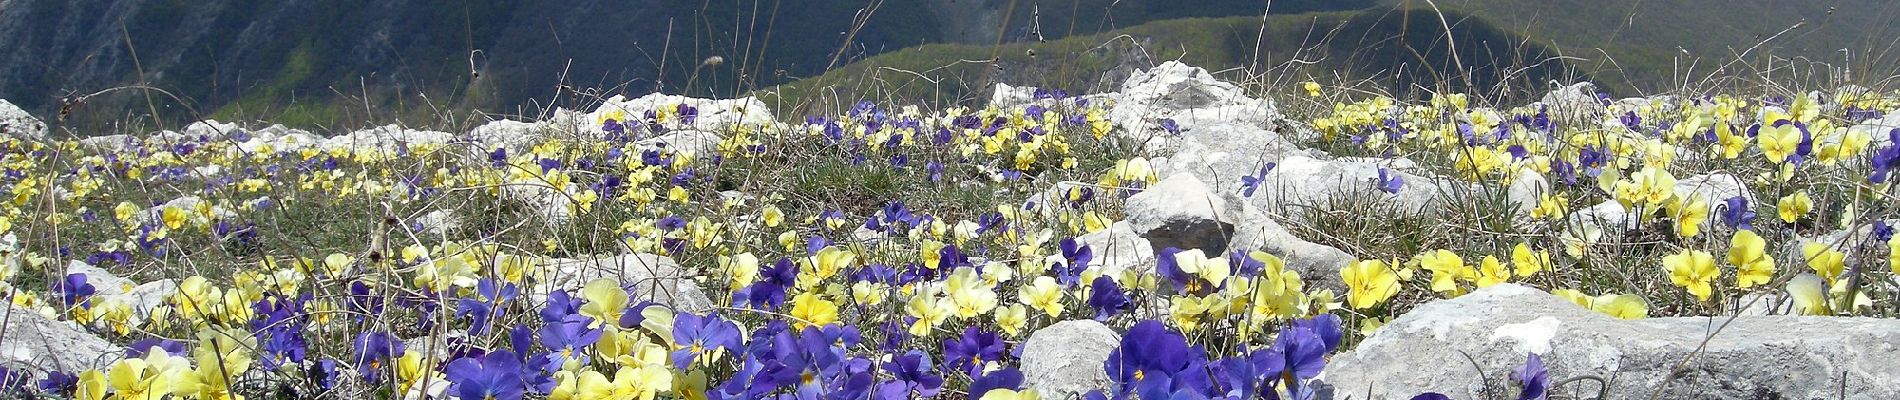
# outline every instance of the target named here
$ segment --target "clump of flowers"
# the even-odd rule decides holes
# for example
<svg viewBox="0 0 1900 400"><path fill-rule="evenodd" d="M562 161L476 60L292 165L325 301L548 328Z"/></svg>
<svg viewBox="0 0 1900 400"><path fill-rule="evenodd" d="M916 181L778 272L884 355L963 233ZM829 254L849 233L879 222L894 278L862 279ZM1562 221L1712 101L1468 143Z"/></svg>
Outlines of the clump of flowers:
<svg viewBox="0 0 1900 400"><path fill-rule="evenodd" d="M168 133L118 140L0 141L0 281L15 308L70 322L128 347L125 355L99 369L45 372L31 389L13 372L0 371L6 391L54 397L226 399L253 396L504 399L957 398L1035 399L1043 394L1024 387L1020 346L1037 330L1065 320L1095 320L1124 334L1103 368L1114 382L1101 398L1308 398L1328 358L1419 302L1510 284L1540 287L1585 308L1620 318L1727 313L1746 294L1784 290L1800 314L1891 315L1889 279L1900 273L1900 250L1889 224L1900 129L1875 130L1862 123L1900 107L1899 96L1803 97L1781 104L1743 96L1698 96L1676 101L1609 103L1587 121L1552 114L1546 104L1494 109L1475 97L1447 93L1414 103L1381 96L1343 102L1311 120L1321 147L1335 155L1394 159L1368 170L1367 185L1388 198L1443 192L1469 222L1397 230L1378 243L1328 236L1354 259L1337 271L1305 269L1274 249L1159 248L1152 260L1133 260L1098 238L1115 232L1124 199L1157 183L1163 163L1109 119L1107 102L1045 90L1023 106L928 110L864 102L791 124L733 122L734 109L691 98L614 104L512 142L383 127L322 139L278 130ZM1269 199L1280 164L1264 161L1222 181L1245 201ZM1479 194L1444 190L1450 184L1500 190L1541 181L1509 211L1487 214ZM1534 355L1512 376L1524 398L1539 398L1550 383L1541 359ZM1194 135L1186 120L1158 119L1167 135ZM1404 221L1376 210L1352 219ZM1316 82L1300 87L1311 98L1328 98ZM175 290L135 284L173 278ZM1740 187L1710 189L1721 174ZM53 270L73 261L95 269Z"/></svg>

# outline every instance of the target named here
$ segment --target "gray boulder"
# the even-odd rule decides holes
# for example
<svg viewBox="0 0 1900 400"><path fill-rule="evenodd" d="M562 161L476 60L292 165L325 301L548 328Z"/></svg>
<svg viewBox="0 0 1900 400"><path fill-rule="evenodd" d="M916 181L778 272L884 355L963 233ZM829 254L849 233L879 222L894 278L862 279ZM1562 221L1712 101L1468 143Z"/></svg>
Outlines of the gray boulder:
<svg viewBox="0 0 1900 400"><path fill-rule="evenodd" d="M1598 99L1596 86L1589 82L1581 82L1566 86L1561 86L1543 96L1539 104L1546 107L1550 118L1558 122L1577 123L1595 121L1605 112L1603 103Z"/></svg>
<svg viewBox="0 0 1900 400"><path fill-rule="evenodd" d="M1490 189L1468 182L1411 173L1394 167L1413 164L1407 159L1365 161L1343 160L1324 160L1301 156L1293 156L1281 160L1265 177L1257 193L1248 199L1256 206L1268 210L1281 210L1300 207L1315 207L1326 210L1334 201L1351 200L1369 200L1389 203L1403 210L1413 212L1428 212L1443 208L1447 199L1471 197ZM1402 180L1395 194L1381 190L1380 172L1382 168L1388 176L1395 176ZM1235 175L1234 180L1238 187L1239 177Z"/></svg>
<svg viewBox="0 0 1900 400"><path fill-rule="evenodd" d="M29 113L4 99L0 99L0 136L8 136L31 140L42 140L46 138L47 126Z"/></svg>
<svg viewBox="0 0 1900 400"><path fill-rule="evenodd" d="M533 144L546 137L551 132L556 130L547 124L502 119L488 122L469 131L468 137L484 154L497 148L505 148L508 154L517 154L529 150Z"/></svg>
<svg viewBox="0 0 1900 400"><path fill-rule="evenodd" d="M1731 174L1721 173L1695 175L1678 179L1675 189L1678 194L1702 198L1709 202L1711 211L1715 211L1716 207L1729 198L1738 196L1744 198L1751 207L1757 207L1761 205L1748 189L1744 180Z"/></svg>
<svg viewBox="0 0 1900 400"><path fill-rule="evenodd" d="M642 149L661 149L670 150L677 153L692 153L699 157L709 157L717 152L717 145L724 140L721 136L714 132L702 130L679 130L670 132L648 139L638 141L634 144Z"/></svg>
<svg viewBox="0 0 1900 400"><path fill-rule="evenodd" d="M136 286L131 280L117 276L117 275L79 260L69 260L65 269L65 275L81 274L86 276L87 283L94 287L96 294L102 295L128 292Z"/></svg>
<svg viewBox="0 0 1900 400"><path fill-rule="evenodd" d="M1241 192L1241 176L1255 176L1263 166L1291 157L1326 158L1326 153L1313 150L1301 149L1295 142L1279 133L1248 122L1209 118L1193 117L1177 119L1182 132L1178 140L1172 141L1169 149L1154 149L1156 154L1168 154L1151 160L1158 174L1164 176L1180 173L1192 174L1223 192Z"/></svg>
<svg viewBox="0 0 1900 400"><path fill-rule="evenodd" d="M133 325L139 325L144 319L149 317L152 310L166 303L166 299L177 291L177 283L171 279L164 279L140 284L79 260L70 260L65 270L65 274L83 274L87 276L87 280L95 289L95 298L106 301L115 301L129 306L133 313L132 317L128 322Z"/></svg>
<svg viewBox="0 0 1900 400"><path fill-rule="evenodd" d="M1032 104L1046 107L1055 107L1083 102L1092 103L1112 100L1120 95L1114 92L1080 95L1073 95L1063 98L1046 97L1036 98L1036 92L1041 88L1029 86L1015 86L999 82L992 89L988 105L1003 109L1027 106Z"/></svg>
<svg viewBox="0 0 1900 400"><path fill-rule="evenodd" d="M616 278L624 285L631 285L630 301L652 301L680 312L700 313L712 309L715 305L693 279L693 275L685 271L671 258L657 255L640 253L599 258L577 259L554 259L547 264L548 275L544 276L533 294L543 295L557 289L577 292L588 282L600 278Z"/></svg>
<svg viewBox="0 0 1900 400"><path fill-rule="evenodd" d="M4 334L0 336L0 362L4 362L17 371L23 366L32 371L79 371L89 369L103 369L118 358L123 351L104 339L78 328L69 322L50 319L34 311L8 305L0 318L6 321Z"/></svg>
<svg viewBox="0 0 1900 400"><path fill-rule="evenodd" d="M1553 187L1543 174L1529 168L1519 169L1516 176L1506 188L1507 197L1514 209L1514 213L1521 221L1529 216L1530 212L1537 206L1542 197L1551 191Z"/></svg>
<svg viewBox="0 0 1900 400"><path fill-rule="evenodd" d="M80 145L102 152L122 152L140 145L144 142L137 137L125 134L113 134L94 136L79 139Z"/></svg>
<svg viewBox="0 0 1900 400"><path fill-rule="evenodd" d="M1271 128L1283 119L1273 101L1248 97L1246 91L1232 83L1217 80L1204 69L1187 65L1176 61L1168 61L1152 69L1136 73L1124 82L1107 114L1108 118L1123 130L1118 133L1124 138L1154 145L1163 145L1169 140L1168 133L1162 132L1159 121L1165 119L1214 118Z"/></svg>
<svg viewBox="0 0 1900 400"><path fill-rule="evenodd" d="M1875 148L1893 144L1892 137L1888 135L1895 129L1900 129L1900 113L1888 113L1881 118L1865 120L1850 127L1850 132L1865 134L1873 139L1871 146Z"/></svg>
<svg viewBox="0 0 1900 400"><path fill-rule="evenodd" d="M1247 207L1245 216L1228 245L1229 249L1259 250L1280 257L1288 269L1299 273L1310 289L1327 289L1342 290L1346 287L1338 271L1352 261L1353 257L1344 251L1327 245L1311 242L1297 237L1276 221L1251 207Z"/></svg>
<svg viewBox="0 0 1900 400"><path fill-rule="evenodd" d="M379 151L393 154L407 146L426 145L424 144L444 145L456 140L455 135L445 132L408 129L394 124L359 130L346 134L325 139L321 146L324 150L340 149L361 152Z"/></svg>
<svg viewBox="0 0 1900 400"><path fill-rule="evenodd" d="M547 226L556 226L567 223L572 217L571 206L574 202L572 197L568 194L568 190L579 186L571 183L565 188L557 188L549 185L545 180L530 178L515 181L501 187L501 197L510 201L520 202L528 207Z"/></svg>
<svg viewBox="0 0 1900 400"><path fill-rule="evenodd" d="M1152 267L1155 254L1154 248L1147 239L1142 237L1125 221L1117 221L1107 229L1082 235L1075 239L1078 243L1089 247L1093 255L1087 268L1108 271L1142 270L1147 267Z"/></svg>
<svg viewBox="0 0 1900 400"><path fill-rule="evenodd" d="M282 125L272 125L272 126L250 132L250 137L238 143L231 151L233 156L244 156L256 153L267 147L279 152L295 152L312 147L322 145L325 139L303 130L289 128Z"/></svg>
<svg viewBox="0 0 1900 400"><path fill-rule="evenodd" d="M1104 365L1109 355L1119 344L1120 336L1101 323L1093 320L1069 320L1034 331L1023 345L1021 364L1025 388L1036 389L1041 396L1052 399L1075 399L1092 390L1107 390L1111 382Z"/></svg>
<svg viewBox="0 0 1900 400"><path fill-rule="evenodd" d="M242 126L236 123L229 123L223 122L213 119L205 119L188 124L182 133L186 136L194 140L201 138L217 140L226 138L230 134L242 130Z"/></svg>
<svg viewBox="0 0 1900 400"><path fill-rule="evenodd" d="M1656 318L1621 321L1538 290L1513 284L1500 284L1454 299L1427 303L1387 324L1352 351L1336 355L1322 378L1332 386L1335 399L1408 398L1422 392L1439 392L1455 398L1493 398L1516 395L1516 388L1505 388L1509 372L1524 364L1529 353L1540 353L1554 383L1581 377L1602 378L1608 387L1587 380L1555 388L1550 397L1594 398L1601 389L1609 399L1684 398L1801 398L1900 398L1900 371L1892 367L1900 352L1900 321L1866 318L1770 316Z"/></svg>
<svg viewBox="0 0 1900 400"><path fill-rule="evenodd" d="M1157 253L1163 248L1198 249L1210 255L1224 254L1235 230L1244 215L1243 204L1228 196L1213 191L1197 177L1184 173L1177 173L1163 179L1145 190L1128 198L1125 205L1126 220L1132 230L1148 240Z"/></svg>
<svg viewBox="0 0 1900 400"><path fill-rule="evenodd" d="M642 121L646 111L685 105L696 109L697 115L690 124L680 119L677 125L681 127L704 130L722 129L735 124L752 125L771 125L777 120L765 102L753 97L726 99L697 98L659 93L653 93L630 100L618 94L605 100L592 112L584 114L584 119L579 119L581 132L599 133L600 121L613 113L618 113L631 121Z"/></svg>
<svg viewBox="0 0 1900 400"><path fill-rule="evenodd" d="M419 232L430 237L443 237L452 232L461 229L463 222L462 218L447 210L437 209L424 214L415 219L411 222L419 227Z"/></svg>
<svg viewBox="0 0 1900 400"><path fill-rule="evenodd" d="M1237 193L1219 193L1211 191L1196 177L1183 173L1178 173L1127 199L1125 220L1130 230L1148 241L1155 255L1165 248L1198 249L1210 256L1224 255L1237 250L1260 250L1282 258L1288 267L1322 288L1343 288L1336 273L1353 258L1348 254L1333 247L1308 241L1295 236L1267 214L1242 201Z"/></svg>
<svg viewBox="0 0 1900 400"><path fill-rule="evenodd" d="M988 104L994 106L1001 108L1005 108L1034 102L1034 93L1037 88L1028 86L1015 86L999 82L993 86L991 97Z"/></svg>

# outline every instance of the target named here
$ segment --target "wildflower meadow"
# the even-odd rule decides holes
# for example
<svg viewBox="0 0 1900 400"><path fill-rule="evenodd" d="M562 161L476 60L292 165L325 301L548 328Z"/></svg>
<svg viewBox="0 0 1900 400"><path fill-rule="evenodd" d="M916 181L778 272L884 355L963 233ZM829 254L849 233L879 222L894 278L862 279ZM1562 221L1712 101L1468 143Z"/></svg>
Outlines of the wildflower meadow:
<svg viewBox="0 0 1900 400"><path fill-rule="evenodd" d="M780 119L763 101L659 95L604 99L592 110L563 110L541 120L497 120L460 133L387 126L335 133L209 120L150 134L62 137L23 113L2 126L1 285L9 298L0 391L17 398L140 399L395 398L518 399L1167 399L1477 399L1608 398L1607 393L1699 398L1726 370L1699 363L1765 362L1758 349L1863 346L1868 353L1808 352L1820 364L1767 364L1807 378L1749 378L1746 390L1804 399L1895 395L1892 338L1883 339L1900 314L1900 255L1893 182L1900 164L1900 92L1854 87L1610 97L1585 84L1557 87L1540 98L1508 101L1451 92L1402 99L1313 81L1276 93L1249 92L1197 68L1173 62L1138 72L1117 90L1087 93L1003 86L980 108L863 101L807 116ZM1768 341L1777 326L1803 333L1758 346L1723 346L1725 320Z"/></svg>

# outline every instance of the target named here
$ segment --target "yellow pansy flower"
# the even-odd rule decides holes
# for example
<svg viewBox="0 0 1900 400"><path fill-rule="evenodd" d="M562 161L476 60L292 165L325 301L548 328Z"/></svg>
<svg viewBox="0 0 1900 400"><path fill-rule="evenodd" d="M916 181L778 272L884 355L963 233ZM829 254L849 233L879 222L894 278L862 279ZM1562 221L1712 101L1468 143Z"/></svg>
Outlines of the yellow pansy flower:
<svg viewBox="0 0 1900 400"><path fill-rule="evenodd" d="M1737 288L1747 288L1766 283L1772 279L1776 271L1776 266L1773 258L1765 256L1765 241L1755 232L1748 230L1738 230L1731 240L1727 256L1729 264L1737 266Z"/></svg>
<svg viewBox="0 0 1900 400"><path fill-rule="evenodd" d="M1802 140L1802 136L1798 129L1792 124L1782 124L1778 126L1765 125L1760 128L1757 136L1758 146L1770 162L1777 163L1785 162L1789 156L1794 154Z"/></svg>
<svg viewBox="0 0 1900 400"><path fill-rule="evenodd" d="M1818 242L1808 242L1803 245L1802 253L1810 268L1830 285L1834 284L1837 279L1842 275L1845 269L1845 262L1846 254L1833 248L1826 244Z"/></svg>
<svg viewBox="0 0 1900 400"><path fill-rule="evenodd" d="M1396 295L1399 289L1399 278L1391 266L1381 260L1354 260L1341 270L1342 279L1348 288L1347 297L1348 303L1352 308L1361 310L1373 308Z"/></svg>
<svg viewBox="0 0 1900 400"><path fill-rule="evenodd" d="M1675 232L1679 237L1688 238L1696 236L1700 233L1701 226L1709 219L1709 213L1710 209L1706 200L1701 196L1694 196L1685 201L1681 196L1676 196L1668 204L1666 208L1670 213L1675 226Z"/></svg>
<svg viewBox="0 0 1900 400"><path fill-rule="evenodd" d="M1549 253L1543 250L1532 250L1527 243L1522 242L1513 247L1511 256L1513 267L1518 277L1529 277L1552 266Z"/></svg>
<svg viewBox="0 0 1900 400"><path fill-rule="evenodd" d="M1686 249L1676 254L1667 256L1663 259L1663 265L1675 285L1683 287L1700 300L1707 301L1712 293L1711 283L1720 273L1715 264L1712 255L1703 251Z"/></svg>
<svg viewBox="0 0 1900 400"><path fill-rule="evenodd" d="M1808 196L1807 192L1804 190L1791 195L1783 197L1777 201L1777 209L1779 217L1785 222L1789 223L1793 223L1810 212L1814 205L1812 199Z"/></svg>
<svg viewBox="0 0 1900 400"><path fill-rule="evenodd" d="M578 311L583 315L595 319L592 325L613 324L619 321L626 308L628 301L627 293L615 280L608 278L602 278L589 281L582 290L582 296L586 301Z"/></svg>
<svg viewBox="0 0 1900 400"><path fill-rule="evenodd" d="M1053 277L1045 276L1039 276L1030 283L1019 288L1018 299L1021 303L1041 311L1052 318L1059 318L1064 310L1063 298L1065 293L1061 286Z"/></svg>
<svg viewBox="0 0 1900 400"><path fill-rule="evenodd" d="M793 307L790 314L794 319L794 326L800 330L808 326L822 326L829 325L838 321L838 306L833 302L820 298L818 294L809 292L795 296L792 303Z"/></svg>
<svg viewBox="0 0 1900 400"><path fill-rule="evenodd" d="M1420 267L1431 272L1431 289L1436 292L1454 295L1463 293L1456 283L1460 280L1474 280L1478 272L1465 263L1461 257L1447 250L1441 249L1424 253L1414 257L1413 261Z"/></svg>

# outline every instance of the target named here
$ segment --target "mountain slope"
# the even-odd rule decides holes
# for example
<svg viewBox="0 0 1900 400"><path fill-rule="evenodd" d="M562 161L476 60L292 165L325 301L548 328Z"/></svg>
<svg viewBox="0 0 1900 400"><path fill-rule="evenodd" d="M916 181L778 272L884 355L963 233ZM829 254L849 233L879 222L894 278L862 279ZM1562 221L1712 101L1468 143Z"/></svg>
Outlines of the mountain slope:
<svg viewBox="0 0 1900 400"><path fill-rule="evenodd" d="M145 82L179 97L180 102L152 92L152 106L169 121L202 116L282 120L300 126L432 117L443 108L527 113L615 93L666 92L723 96L819 74L828 67L911 46L950 42L993 44L999 41L1055 39L1163 18L1257 14L1260 3L1248 0L1185 0L1174 7L1110 0L887 0L857 2L765 0L278 0L0 0L0 96L42 115L71 110L73 119L112 122L147 113L147 98L138 91L116 91L68 108L61 103L98 90ZM1369 6L1375 0L1294 0L1286 9ZM716 56L723 62L701 63Z"/></svg>
<svg viewBox="0 0 1900 400"><path fill-rule="evenodd" d="M1536 1L1490 0L1437 0L1441 9L1458 11L1561 50L1564 55L1581 59L1573 63L1622 92L1649 92L1675 87L1684 79L1698 81L1725 66L1724 74L1752 74L1770 58L1805 60L1778 74L1777 80L1795 79L1795 72L1806 74L1809 61L1856 70L1859 79L1893 76L1900 61L1900 2L1881 0L1735 0L1716 2L1693 0L1558 0ZM1427 1L1387 0L1420 13L1430 11Z"/></svg>
<svg viewBox="0 0 1900 400"><path fill-rule="evenodd" d="M1476 19L1452 13L1451 17L1467 21L1453 27L1454 46L1447 46L1436 16L1384 8L1367 10L1250 17L1170 19L1097 34L1039 43L1018 43L999 46L935 44L883 54L813 77L756 93L782 113L796 115L813 103L823 109L834 109L864 99L920 99L929 105L976 104L996 82L1064 89L1077 94L1113 90L1131 71L1176 59L1264 89L1274 80L1281 84L1299 80L1358 81L1367 89L1398 92L1420 87L1437 88L1446 83L1441 79L1461 61L1472 70L1469 84L1482 90L1504 87L1538 87L1549 79L1576 79L1565 63L1534 63L1554 56L1555 52Z"/></svg>

